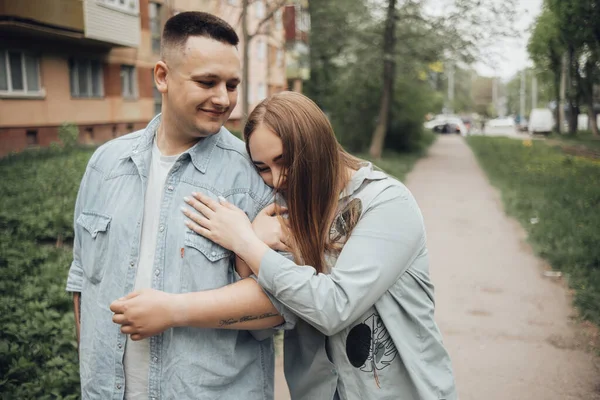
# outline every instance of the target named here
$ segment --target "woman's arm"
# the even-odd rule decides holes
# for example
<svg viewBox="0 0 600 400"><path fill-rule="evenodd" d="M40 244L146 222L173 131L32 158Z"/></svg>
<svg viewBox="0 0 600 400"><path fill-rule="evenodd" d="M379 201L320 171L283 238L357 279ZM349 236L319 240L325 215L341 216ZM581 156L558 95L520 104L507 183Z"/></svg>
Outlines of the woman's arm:
<svg viewBox="0 0 600 400"><path fill-rule="evenodd" d="M256 331L271 328L285 323L282 328L289 329L295 325L296 317L287 310L276 300L269 297L254 279L246 279L225 287L203 292L180 294L172 294L150 289L132 293L127 296L112 303L111 308L115 314L113 321L122 325L122 331L131 335L134 341L158 334L171 327L188 326L207 328L240 329ZM252 229L259 239L279 250L289 250L281 240L283 233L276 214L286 210L275 205L270 205L261 211L252 223ZM236 270L243 279L252 275L252 271L243 260L236 256ZM259 341L257 336L266 337L263 333L252 332Z"/></svg>
<svg viewBox="0 0 600 400"><path fill-rule="evenodd" d="M250 268L240 257L236 255L235 261L235 265L236 271L241 278L248 278L251 274L252 276L253 272Z"/></svg>
<svg viewBox="0 0 600 400"><path fill-rule="evenodd" d="M258 276L260 285L268 291L293 312L327 335L333 335L353 322L370 307L389 289L425 249L425 232L421 213L412 195L404 187L394 186L383 191L375 198L358 223L344 247L330 274L317 274L312 266L300 266L260 244L257 238L243 229L227 230L224 226L239 226L240 221L232 212L232 205L218 206L201 196L197 198L212 207L207 223L202 220L198 221L205 226L190 226L196 231L235 251Z"/></svg>

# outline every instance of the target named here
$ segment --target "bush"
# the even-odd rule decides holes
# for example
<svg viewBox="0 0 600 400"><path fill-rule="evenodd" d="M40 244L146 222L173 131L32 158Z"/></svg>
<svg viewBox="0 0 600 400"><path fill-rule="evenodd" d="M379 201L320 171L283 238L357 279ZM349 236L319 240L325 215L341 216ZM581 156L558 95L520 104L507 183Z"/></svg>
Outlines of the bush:
<svg viewBox="0 0 600 400"><path fill-rule="evenodd" d="M575 289L575 305L579 308L581 316L600 325L600 211L600 161L566 155L558 148L553 148L540 141L476 137L472 136L467 139L493 184L500 188L507 212L518 219L528 234L528 239L535 251L555 269L562 271L567 277L571 287Z"/></svg>
<svg viewBox="0 0 600 400"><path fill-rule="evenodd" d="M77 145L78 141L79 134L79 130L77 126L71 123L65 122L59 128L58 135L65 149L72 149Z"/></svg>
<svg viewBox="0 0 600 400"><path fill-rule="evenodd" d="M0 394L1 399L80 399L77 351L71 296L65 291L66 278L72 257L68 244L72 238L73 208L80 180L93 150L74 150L69 152L43 149L13 156L0 162L0 174L3 178L0 182L0 274L4 277L0 282Z"/></svg>

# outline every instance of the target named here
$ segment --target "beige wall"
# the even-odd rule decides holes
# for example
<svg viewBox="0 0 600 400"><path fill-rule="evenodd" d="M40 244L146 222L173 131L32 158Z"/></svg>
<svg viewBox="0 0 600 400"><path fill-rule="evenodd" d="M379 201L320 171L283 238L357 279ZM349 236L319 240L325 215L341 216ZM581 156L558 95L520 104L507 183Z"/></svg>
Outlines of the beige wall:
<svg viewBox="0 0 600 400"><path fill-rule="evenodd" d="M83 0L2 0L0 3L0 15L5 15L31 19L52 25L64 27L76 30L83 32L84 27Z"/></svg>
<svg viewBox="0 0 600 400"><path fill-rule="evenodd" d="M44 55L40 61L41 83L46 92L46 99L16 99L0 98L0 126L6 127L15 126L37 126L58 125L66 121L78 124L91 124L111 122L148 121L153 117L153 98L142 98L135 100L125 100L119 96L114 96L97 99L79 99L71 98L70 91L68 62L65 57L54 55Z"/></svg>

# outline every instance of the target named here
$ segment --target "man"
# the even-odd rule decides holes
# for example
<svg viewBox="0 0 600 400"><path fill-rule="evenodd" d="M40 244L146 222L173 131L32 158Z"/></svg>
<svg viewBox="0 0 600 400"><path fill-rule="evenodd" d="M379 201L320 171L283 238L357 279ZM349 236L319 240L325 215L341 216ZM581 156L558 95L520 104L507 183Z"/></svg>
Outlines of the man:
<svg viewBox="0 0 600 400"><path fill-rule="evenodd" d="M136 342L128 338L111 319L110 302L134 290L153 288L173 293L208 290L225 286L236 280L231 252L186 229L180 208L185 205L184 198L196 190L217 199L219 195L243 209L252 219L273 195L249 162L243 143L222 127L237 103L237 88L240 81L240 58L236 47L239 40L234 30L223 20L207 13L187 12L172 17L165 25L161 47L161 58L154 70L155 83L162 96L162 112L145 129L114 140L100 147L91 158L80 186L75 211L74 259L69 272L67 290L74 293L77 329L80 346L80 373L83 399L128 399L273 399L273 347L271 338L260 341L244 330L177 328L159 336ZM232 322L232 328L265 328L281 324L285 320L276 312L254 315L241 313L250 324ZM254 279L246 279L236 286L256 296L256 306L275 310Z"/></svg>

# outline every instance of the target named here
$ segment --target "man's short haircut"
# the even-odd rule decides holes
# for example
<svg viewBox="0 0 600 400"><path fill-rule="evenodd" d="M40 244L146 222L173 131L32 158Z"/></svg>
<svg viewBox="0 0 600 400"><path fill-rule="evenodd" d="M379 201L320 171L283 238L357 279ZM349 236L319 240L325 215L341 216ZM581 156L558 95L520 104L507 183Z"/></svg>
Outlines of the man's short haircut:
<svg viewBox="0 0 600 400"><path fill-rule="evenodd" d="M213 39L226 44L237 46L239 42L239 38L236 32L227 22L216 16L205 12L195 12L182 12L170 18L165 24L162 35L161 48L161 57L164 61L166 51L170 49L180 48L184 46L190 36L201 36Z"/></svg>

